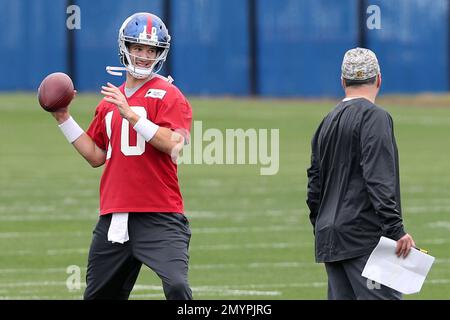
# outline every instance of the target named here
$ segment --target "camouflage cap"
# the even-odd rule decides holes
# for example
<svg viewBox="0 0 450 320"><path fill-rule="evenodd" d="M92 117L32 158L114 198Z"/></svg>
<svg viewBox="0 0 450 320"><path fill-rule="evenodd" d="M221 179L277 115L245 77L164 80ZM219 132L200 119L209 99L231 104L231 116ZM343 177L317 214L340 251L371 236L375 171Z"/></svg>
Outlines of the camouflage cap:
<svg viewBox="0 0 450 320"><path fill-rule="evenodd" d="M341 69L342 73L342 78L350 80L365 80L374 77L379 74L380 70L377 58L374 52L370 50L365 48L360 48L358 47L347 51L344 56Z"/></svg>

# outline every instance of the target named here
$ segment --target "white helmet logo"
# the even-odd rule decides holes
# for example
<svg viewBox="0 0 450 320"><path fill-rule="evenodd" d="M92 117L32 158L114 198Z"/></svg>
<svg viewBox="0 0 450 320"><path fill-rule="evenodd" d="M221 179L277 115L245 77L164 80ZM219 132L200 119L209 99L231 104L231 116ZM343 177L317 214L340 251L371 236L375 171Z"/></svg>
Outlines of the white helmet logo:
<svg viewBox="0 0 450 320"><path fill-rule="evenodd" d="M148 34L147 30L147 26L144 26L144 30L139 34L139 39L146 40L150 39L150 41L157 42L158 42L157 29L156 27L152 27L151 32L151 34Z"/></svg>

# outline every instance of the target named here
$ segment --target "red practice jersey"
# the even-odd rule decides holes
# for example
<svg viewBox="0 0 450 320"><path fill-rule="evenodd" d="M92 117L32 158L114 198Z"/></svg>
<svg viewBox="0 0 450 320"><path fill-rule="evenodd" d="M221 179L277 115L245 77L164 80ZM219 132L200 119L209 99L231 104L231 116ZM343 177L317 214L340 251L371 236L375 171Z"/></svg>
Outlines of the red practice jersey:
<svg viewBox="0 0 450 320"><path fill-rule="evenodd" d="M134 130L127 120L122 118L117 107L113 104L102 100L96 109L94 118L87 132L99 148L107 152L107 157L100 185L100 215L116 212L167 212L184 213L183 199L179 187L177 172L177 166L169 155L156 149ZM159 126L175 130L180 129L190 133L192 114L191 106L179 89L161 77L153 77L127 99L129 106L140 116L145 117ZM125 83L119 88L124 93Z"/></svg>

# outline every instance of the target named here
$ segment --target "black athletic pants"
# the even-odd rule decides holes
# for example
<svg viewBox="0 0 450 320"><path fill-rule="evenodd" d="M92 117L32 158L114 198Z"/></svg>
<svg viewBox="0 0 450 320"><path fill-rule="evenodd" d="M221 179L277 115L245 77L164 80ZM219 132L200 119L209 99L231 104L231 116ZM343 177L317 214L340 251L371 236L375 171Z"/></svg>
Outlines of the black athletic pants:
<svg viewBox="0 0 450 320"><path fill-rule="evenodd" d="M325 265L328 276L328 300L402 300L402 294L395 290L365 278L361 274L370 255L366 255L360 257L334 262L326 262Z"/></svg>
<svg viewBox="0 0 450 320"><path fill-rule="evenodd" d="M139 273L142 263L153 270L161 279L166 298L172 300L187 300L192 299L192 293L188 283L188 264L189 256L188 251L191 234L187 218L183 214L173 213L130 213L128 219L128 226L129 240L123 244L110 242L107 238L108 231L111 221L111 214L101 216L94 230L93 237L89 253L86 279L87 285L84 295L84 299L128 299Z"/></svg>

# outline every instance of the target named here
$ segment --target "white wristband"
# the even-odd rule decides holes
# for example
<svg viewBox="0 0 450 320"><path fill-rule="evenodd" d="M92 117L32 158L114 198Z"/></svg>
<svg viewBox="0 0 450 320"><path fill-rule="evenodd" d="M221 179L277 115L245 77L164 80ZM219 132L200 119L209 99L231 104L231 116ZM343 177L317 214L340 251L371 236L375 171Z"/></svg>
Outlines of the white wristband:
<svg viewBox="0 0 450 320"><path fill-rule="evenodd" d="M66 120L66 121L59 125L58 125L64 135L69 142L70 143L72 143L81 136L84 132L84 131L70 115L70 118Z"/></svg>
<svg viewBox="0 0 450 320"><path fill-rule="evenodd" d="M143 136L146 142L150 141L154 136L159 128L159 126L144 117L140 117L136 124L133 126L134 130L142 136Z"/></svg>

